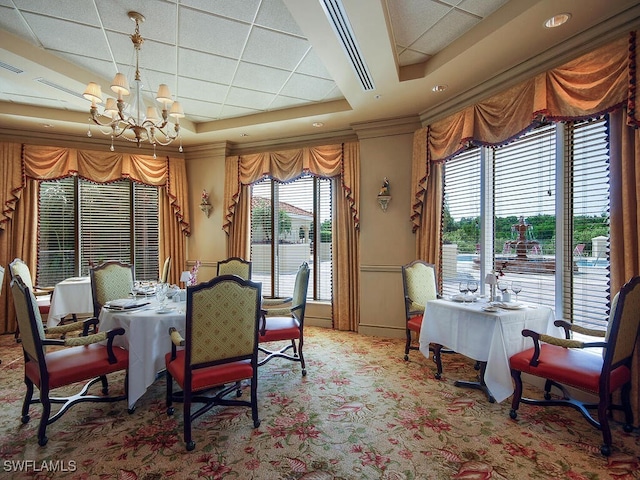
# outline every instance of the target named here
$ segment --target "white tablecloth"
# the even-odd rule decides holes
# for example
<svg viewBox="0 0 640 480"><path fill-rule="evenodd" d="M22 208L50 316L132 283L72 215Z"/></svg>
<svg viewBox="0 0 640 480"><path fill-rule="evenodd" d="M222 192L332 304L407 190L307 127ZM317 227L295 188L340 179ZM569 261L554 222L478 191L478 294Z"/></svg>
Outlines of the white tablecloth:
<svg viewBox="0 0 640 480"><path fill-rule="evenodd" d="M99 317L100 321L99 328L102 331L123 327L125 331L125 335L116 337L114 345L125 347L129 352L128 402L130 409L134 407L138 399L145 393L147 388L154 382L158 373L165 369L165 354L171 351L171 341L168 333L170 326L174 327L184 336L186 302L173 303L169 301L168 306L173 309L170 313L160 314L156 312L157 304L155 300L150 300L150 304L147 308L133 312L114 311L103 308Z"/></svg>
<svg viewBox="0 0 640 480"><path fill-rule="evenodd" d="M63 317L72 314L92 314L93 310L93 306L90 279L89 277L73 277L56 284L51 299L50 310L47 319L47 326L52 327L58 325Z"/></svg>
<svg viewBox="0 0 640 480"><path fill-rule="evenodd" d="M420 343L420 350L427 358L431 358L428 348L430 342L440 344L475 360L487 362L484 379L489 390L497 402L501 402L513 394L513 387L509 364L510 356L533 346L532 339L521 336L521 331L526 328L542 333L558 335L559 331L553 324L554 318L553 312L549 307L539 306L531 306L518 310L500 310L494 313L482 311L482 307L488 305L484 302L462 303L442 299L428 302L425 312L419 339ZM443 367L446 372L446 361Z"/></svg>

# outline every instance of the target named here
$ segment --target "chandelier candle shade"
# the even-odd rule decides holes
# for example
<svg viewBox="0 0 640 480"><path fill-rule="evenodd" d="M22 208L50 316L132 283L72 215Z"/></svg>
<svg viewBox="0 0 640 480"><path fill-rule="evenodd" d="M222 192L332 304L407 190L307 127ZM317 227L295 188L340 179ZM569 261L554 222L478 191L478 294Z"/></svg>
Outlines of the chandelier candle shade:
<svg viewBox="0 0 640 480"><path fill-rule="evenodd" d="M154 146L154 157L156 144L167 145L180 138L179 152L183 151L181 140L179 120L185 116L182 108L179 102L173 100L169 87L165 84L160 84L155 98L162 106L162 114L160 118L155 107L147 105L145 115L141 115L144 105L142 90L142 84L139 66L139 53L144 40L139 31L139 24L145 20L144 16L138 12L130 11L127 16L135 22L135 33L130 35L135 51L135 62L136 60L134 103L126 104L123 97L130 95L129 83L125 75L118 72L112 81L111 90L117 95L117 99L108 97L103 111L100 115L97 104L103 103L101 87L98 83L90 82L82 96L91 102L90 113L90 121L102 127L110 127L109 131L102 132L111 136L111 145L110 150L114 151L113 142L115 138L122 138L135 143L140 147L142 142L146 141ZM109 121L101 121L101 116L108 117ZM176 123L169 122L169 117L173 118ZM91 129L87 134L91 138ZM134 115L129 111L134 109Z"/></svg>

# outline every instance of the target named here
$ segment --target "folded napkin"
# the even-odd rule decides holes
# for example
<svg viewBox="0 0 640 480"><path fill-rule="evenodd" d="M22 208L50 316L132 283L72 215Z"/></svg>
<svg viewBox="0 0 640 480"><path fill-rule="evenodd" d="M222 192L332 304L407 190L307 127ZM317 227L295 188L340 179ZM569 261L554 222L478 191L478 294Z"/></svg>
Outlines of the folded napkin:
<svg viewBox="0 0 640 480"><path fill-rule="evenodd" d="M127 310L141 307L149 304L149 302L143 302L132 299L119 299L108 302L105 305L106 308L114 310Z"/></svg>

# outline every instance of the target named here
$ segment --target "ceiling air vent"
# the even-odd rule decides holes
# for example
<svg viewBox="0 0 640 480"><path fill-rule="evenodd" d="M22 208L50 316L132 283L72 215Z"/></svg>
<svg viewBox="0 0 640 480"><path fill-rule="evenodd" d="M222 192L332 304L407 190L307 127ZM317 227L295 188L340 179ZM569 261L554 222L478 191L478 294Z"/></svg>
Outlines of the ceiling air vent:
<svg viewBox="0 0 640 480"><path fill-rule="evenodd" d="M320 0L322 6L338 38L362 86L365 91L374 90L374 84L364 59L360 51L358 44L344 8L340 0Z"/></svg>
<svg viewBox="0 0 640 480"><path fill-rule="evenodd" d="M45 79L41 77L34 79L38 82L56 89L58 90L79 98L84 99L83 95L81 93L77 92L55 83Z"/></svg>
<svg viewBox="0 0 640 480"><path fill-rule="evenodd" d="M18 68L0 61L0 67L17 74L20 74L24 71Z"/></svg>

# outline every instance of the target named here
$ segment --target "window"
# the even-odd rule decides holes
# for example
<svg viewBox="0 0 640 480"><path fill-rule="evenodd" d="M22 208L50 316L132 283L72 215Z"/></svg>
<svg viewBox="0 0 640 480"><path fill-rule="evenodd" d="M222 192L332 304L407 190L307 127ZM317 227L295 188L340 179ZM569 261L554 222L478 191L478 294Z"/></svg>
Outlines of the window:
<svg viewBox="0 0 640 480"><path fill-rule="evenodd" d="M596 120L544 125L503 146L496 148L475 148L464 152L448 161L444 169L443 256L443 294L458 293L458 283L466 279L481 280L490 269L503 270L503 280L522 283L523 289L519 299L555 308L557 318L568 318L581 325L602 328L607 322L609 310L609 268L608 251L609 229L609 193L607 119L601 118Z"/></svg>
<svg viewBox="0 0 640 480"><path fill-rule="evenodd" d="M37 278L39 285L52 285L66 278L77 275L87 275L90 263L98 264L106 260L117 260L134 264L136 278L142 280L157 280L159 270L158 189L154 186L145 185L127 180L122 180L107 184L97 184L74 176L57 180L40 182L39 190L39 223L38 236L39 240Z"/></svg>
<svg viewBox="0 0 640 480"><path fill-rule="evenodd" d="M332 296L332 180L305 175L291 182L282 183L269 179L262 180L251 187L251 245L252 279L263 283L263 296L285 297L292 295L296 271L305 260L310 265L310 276L308 294L309 299L330 301Z"/></svg>

